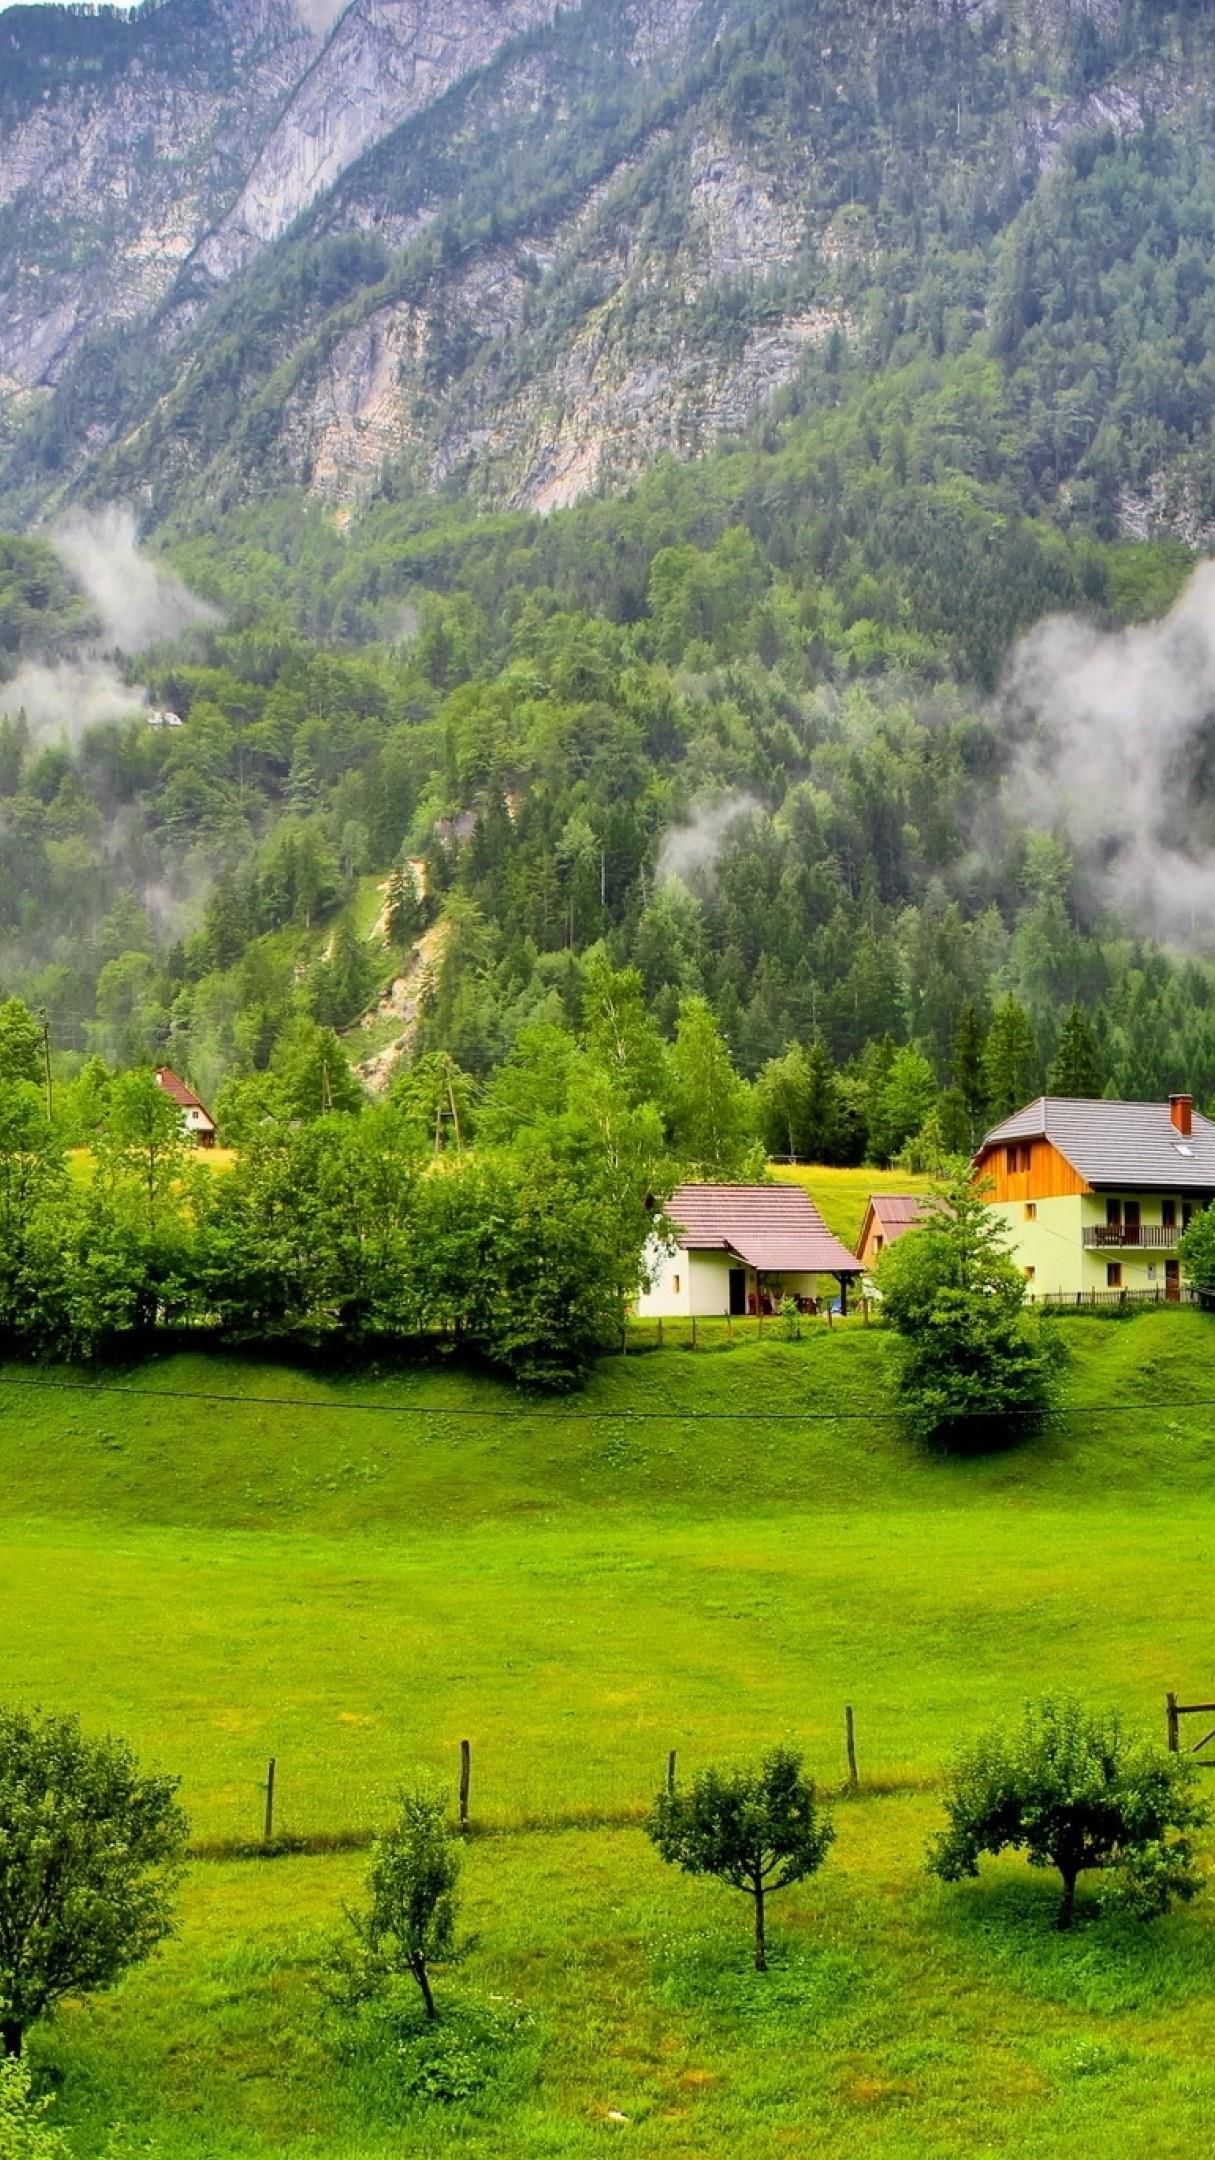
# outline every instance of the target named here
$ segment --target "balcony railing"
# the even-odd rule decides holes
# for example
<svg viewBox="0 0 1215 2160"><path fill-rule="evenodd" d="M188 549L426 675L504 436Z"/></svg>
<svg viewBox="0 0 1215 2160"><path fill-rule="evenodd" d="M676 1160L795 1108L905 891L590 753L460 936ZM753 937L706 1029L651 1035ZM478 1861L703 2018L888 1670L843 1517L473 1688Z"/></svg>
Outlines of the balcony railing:
<svg viewBox="0 0 1215 2160"><path fill-rule="evenodd" d="M1178 1226L1105 1224L1083 1228L1083 1246L1088 1249L1107 1248L1171 1251L1176 1249L1181 1232Z"/></svg>

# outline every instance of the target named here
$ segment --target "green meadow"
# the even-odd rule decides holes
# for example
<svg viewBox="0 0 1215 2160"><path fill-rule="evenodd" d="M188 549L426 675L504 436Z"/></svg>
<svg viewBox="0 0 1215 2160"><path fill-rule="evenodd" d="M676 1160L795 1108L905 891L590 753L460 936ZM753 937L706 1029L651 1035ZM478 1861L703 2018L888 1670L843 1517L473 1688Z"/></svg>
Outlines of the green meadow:
<svg viewBox="0 0 1215 2160"><path fill-rule="evenodd" d="M151 1762L179 1771L197 1846L175 1940L109 1996L68 2006L32 2043L78 2155L196 2160L387 2160L388 2154L582 2155L616 2138L637 2155L1071 2155L1156 2153L1191 2153L1214 2109L1215 1895L1145 1931L1088 1912L1072 1940L1055 1938L1051 1884L1010 1860L960 1889L930 1883L921 1856L939 1816L939 1768L957 1743L1046 1687L1072 1688L1162 1735L1164 1690L1215 1700L1209 1585L1215 1534L1215 1332L1204 1314L1163 1309L1124 1320L1067 1320L1067 1410L1054 1433L1018 1453L953 1464L911 1452L889 1413L885 1338L861 1324L609 1359L575 1404L538 1404L450 1367L327 1378L254 1361L177 1356L104 1376L9 1369L0 1375L0 1617L5 1694L125 1732ZM322 1958L366 1867L360 1851L312 1849L268 1860L234 1857L259 1836L266 1758L278 1761L278 1832L304 1847L352 1841L384 1819L395 1784L421 1770L453 1791L462 1738L474 1747L463 1961L439 1983L448 2005L440 2096L408 2032L384 2058L342 2054L317 1984ZM742 1901L664 1870L638 1826L674 1747L683 1773L794 1739L826 1788L842 1784L844 1703L855 1705L862 1795L837 1798L838 1842L821 1876L773 1904L774 1971L752 1973Z"/></svg>

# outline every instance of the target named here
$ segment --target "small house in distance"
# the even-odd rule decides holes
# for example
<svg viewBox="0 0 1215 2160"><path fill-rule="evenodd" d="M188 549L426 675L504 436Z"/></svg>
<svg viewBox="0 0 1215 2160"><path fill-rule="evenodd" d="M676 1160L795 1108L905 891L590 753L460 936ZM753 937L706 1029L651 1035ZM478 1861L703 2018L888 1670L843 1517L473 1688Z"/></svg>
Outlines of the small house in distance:
<svg viewBox="0 0 1215 2160"><path fill-rule="evenodd" d="M857 1248L858 1256L867 1273L871 1271L884 1251L924 1218L926 1204L923 1197L880 1192L869 1197Z"/></svg>
<svg viewBox="0 0 1215 2160"><path fill-rule="evenodd" d="M1195 1211L1215 1201L1215 1123L1195 1111L1191 1096L1178 1093L1165 1102L1129 1102L1042 1097L988 1132L975 1159L975 1174L1006 1229L1010 1248L1025 1276L1030 1297L1077 1300L1146 1297L1179 1300L1183 1292L1178 1240Z"/></svg>
<svg viewBox="0 0 1215 2160"><path fill-rule="evenodd" d="M155 1068L155 1081L179 1107L184 1131L198 1146L208 1148L215 1144L216 1132L215 1122L201 1100L169 1067Z"/></svg>
<svg viewBox="0 0 1215 2160"><path fill-rule="evenodd" d="M862 1273L860 1260L830 1233L817 1209L802 1188L789 1185L749 1186L690 1184L680 1187L667 1203L666 1216L675 1227L678 1243L673 1254L655 1244L650 1257L652 1285L639 1294L636 1311L641 1318L740 1316L776 1311L787 1296L807 1303L816 1296L818 1277L828 1274L838 1279L842 1304L846 1307L848 1285Z"/></svg>

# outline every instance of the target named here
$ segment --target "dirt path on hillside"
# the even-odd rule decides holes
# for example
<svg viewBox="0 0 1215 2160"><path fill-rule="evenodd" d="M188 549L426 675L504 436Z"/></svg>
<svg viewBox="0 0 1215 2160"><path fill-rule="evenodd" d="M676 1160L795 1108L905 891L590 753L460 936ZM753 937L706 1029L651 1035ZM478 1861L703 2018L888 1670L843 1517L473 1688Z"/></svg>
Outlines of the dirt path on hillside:
<svg viewBox="0 0 1215 2160"><path fill-rule="evenodd" d="M440 967L449 936L449 925L441 922L431 926L415 944L407 969L394 979L358 1024L369 1033L390 1020L399 1023L399 1030L386 1046L357 1063L355 1068L372 1096L382 1096L387 1090L400 1063L409 1056L416 1038L420 1007L430 983Z"/></svg>

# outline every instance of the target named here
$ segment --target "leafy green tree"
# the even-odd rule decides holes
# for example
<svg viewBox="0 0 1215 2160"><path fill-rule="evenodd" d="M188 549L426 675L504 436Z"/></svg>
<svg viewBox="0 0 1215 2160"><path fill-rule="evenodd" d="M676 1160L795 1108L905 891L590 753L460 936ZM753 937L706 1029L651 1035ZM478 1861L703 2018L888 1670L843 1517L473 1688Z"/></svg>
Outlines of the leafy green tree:
<svg viewBox="0 0 1215 2160"><path fill-rule="evenodd" d="M62 1147L56 1130L47 1123L42 1095L29 1081L0 1080L0 1332L35 1351L66 1347L63 1274L64 1234L71 1211L71 1192Z"/></svg>
<svg viewBox="0 0 1215 2160"><path fill-rule="evenodd" d="M20 2054L26 2032L63 1998L104 1989L145 1958L171 1930L173 1895L182 1872L188 1825L175 1799L177 1779L142 1774L130 1749L116 1739L89 1740L76 1719L0 1708L0 2045L9 2056Z"/></svg>
<svg viewBox="0 0 1215 2160"><path fill-rule="evenodd" d="M1083 1008L1074 1002L1064 1019L1055 1056L1048 1073L1047 1088L1051 1095L1081 1099L1101 1099L1105 1082L1096 1034Z"/></svg>
<svg viewBox="0 0 1215 2160"><path fill-rule="evenodd" d="M1215 1207L1208 1206L1195 1213L1179 1239L1178 1250L1187 1281L1204 1302L1215 1302Z"/></svg>
<svg viewBox="0 0 1215 2160"><path fill-rule="evenodd" d="M681 1001L676 1039L671 1055L672 1085L672 1133L677 1153L690 1170L707 1179L739 1180L756 1174L763 1163L755 1135L754 1111L749 1087L738 1077L707 1000L695 995Z"/></svg>
<svg viewBox="0 0 1215 2160"><path fill-rule="evenodd" d="M920 1129L937 1104L938 1086L930 1063L918 1049L908 1047L897 1050L878 1092L870 1117L870 1143L873 1153L880 1162L889 1163Z"/></svg>
<svg viewBox="0 0 1215 2160"><path fill-rule="evenodd" d="M43 1035L41 1023L20 998L12 997L0 1003L0 1080L17 1080L36 1081L42 1076L43 1054Z"/></svg>
<svg viewBox="0 0 1215 2160"><path fill-rule="evenodd" d="M427 1054L400 1070L392 1090L392 1101L409 1123L417 1128L434 1154L462 1150L472 1139L477 1084L449 1053L438 1051Z"/></svg>
<svg viewBox="0 0 1215 2160"><path fill-rule="evenodd" d="M646 1010L642 978L636 969L613 969L603 946L595 946L583 959L582 1012L584 1042L589 1058L606 1072L623 1099L632 1106L645 1101L665 1106L670 1088L666 1048Z"/></svg>
<svg viewBox="0 0 1215 2160"><path fill-rule="evenodd" d="M815 1873L822 1864L836 1833L819 1805L814 1784L803 1775L803 1756L788 1748L773 1749L756 1770L727 1772L711 1769L697 1777L689 1791L662 1791L647 1822L647 1833L665 1860L690 1874L712 1876L745 1893L754 1903L755 1969L767 1970L766 1899L771 1895Z"/></svg>
<svg viewBox="0 0 1215 2160"><path fill-rule="evenodd" d="M907 1430L921 1442L951 1451L976 1451L1033 1435L1048 1417L1053 1401L1053 1349L1025 1314L1025 1280L1007 1252L1001 1225L974 1187L964 1161L934 1191L933 1204L921 1222L882 1254L876 1273L885 1320L901 1339L896 1393Z"/></svg>
<svg viewBox="0 0 1215 2160"><path fill-rule="evenodd" d="M195 1153L183 1130L180 1108L150 1072L134 1071L118 1075L107 1092L105 1122L95 1144L98 1186L114 1205L127 1201L145 1229L153 1232L175 1205L188 1166Z"/></svg>
<svg viewBox="0 0 1215 2160"><path fill-rule="evenodd" d="M787 1155L814 1162L830 1164L840 1159L843 1117L838 1080L828 1050L818 1039L807 1049L795 1044L763 1067L755 1083L755 1108L765 1149L771 1155Z"/></svg>
<svg viewBox="0 0 1215 2160"><path fill-rule="evenodd" d="M983 1057L985 1088L989 1116L998 1124L1033 1100L1039 1089L1041 1074L1039 1055L1029 1016L1013 996L1009 995L997 1005L987 1037Z"/></svg>
<svg viewBox="0 0 1215 2160"><path fill-rule="evenodd" d="M367 1099L334 1031L320 1026L315 1022L302 1016L290 1023L276 1043L270 1071L281 1089L290 1116L304 1121L334 1113L358 1115Z"/></svg>
<svg viewBox="0 0 1215 2160"><path fill-rule="evenodd" d="M1021 1727L1011 1734L990 1731L962 1756L952 1771L946 1805L948 1826L930 1848L929 1869L947 1882L977 1875L980 1855L1023 1850L1031 1866L1058 1870L1063 1885L1057 1923L1064 1931L1072 1925L1079 1876L1097 1870L1108 1877L1113 1901L1142 1919L1165 1913L1174 1899L1191 1900L1204 1884L1195 1867L1191 1833L1206 1823L1206 1812L1195 1797L1196 1770L1191 1760L1130 1737L1115 1713L1091 1714L1074 1698L1048 1698L1027 1706Z"/></svg>
<svg viewBox="0 0 1215 2160"><path fill-rule="evenodd" d="M0 2152L6 2160L68 2160L68 2146L64 2134L47 2119L51 2104L51 2096L35 2097L28 2064L21 2056L0 2056Z"/></svg>
<svg viewBox="0 0 1215 2160"><path fill-rule="evenodd" d="M354 1976L357 1994L374 1998L401 1978L411 1979L419 1989L428 2021L439 2017L431 1980L431 1965L450 1959L454 1952L462 1853L447 1827L443 1801L419 1788L401 1794L399 1819L375 1844L367 1880L368 1909L348 1916L355 1937Z"/></svg>

